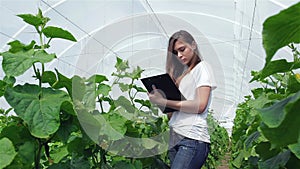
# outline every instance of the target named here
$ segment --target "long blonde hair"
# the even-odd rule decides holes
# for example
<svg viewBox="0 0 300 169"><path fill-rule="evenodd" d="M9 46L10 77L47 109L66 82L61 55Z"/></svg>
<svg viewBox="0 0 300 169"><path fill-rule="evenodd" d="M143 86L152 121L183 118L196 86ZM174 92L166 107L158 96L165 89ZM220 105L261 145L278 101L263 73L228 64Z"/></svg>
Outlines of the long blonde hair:
<svg viewBox="0 0 300 169"><path fill-rule="evenodd" d="M177 41L180 40L191 45L191 47L193 43L197 44L191 34L184 30L179 30L181 31L176 32L171 36L169 40L167 57L166 64L166 71L172 78L175 82L177 86L178 86L182 78L189 72L199 63L201 62L200 54L197 45L194 46L197 47L193 50L194 54L193 59L192 57L191 63L189 67L181 63L174 51L174 46Z"/></svg>

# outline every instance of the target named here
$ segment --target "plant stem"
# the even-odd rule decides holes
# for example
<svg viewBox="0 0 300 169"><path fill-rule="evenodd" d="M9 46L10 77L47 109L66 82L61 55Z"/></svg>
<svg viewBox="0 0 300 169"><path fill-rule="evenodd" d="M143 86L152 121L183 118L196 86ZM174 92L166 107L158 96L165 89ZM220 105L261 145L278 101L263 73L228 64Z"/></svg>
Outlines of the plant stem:
<svg viewBox="0 0 300 169"><path fill-rule="evenodd" d="M48 47L52 39L51 37L46 44L47 44Z"/></svg>
<svg viewBox="0 0 300 169"><path fill-rule="evenodd" d="M102 164L106 164L107 161L106 160L105 154L106 156L106 152L101 146L100 148L100 159L101 157L100 162L100 166L102 166Z"/></svg>
<svg viewBox="0 0 300 169"><path fill-rule="evenodd" d="M134 101L133 102L134 97L132 95L131 97L132 87L131 86L129 90L128 93L129 97L132 105L135 106ZM131 79L131 84L129 85L132 86L134 82L134 81L135 80Z"/></svg>
<svg viewBox="0 0 300 169"><path fill-rule="evenodd" d="M33 62L33 66L34 72L36 76L37 77L38 77L38 73L34 63Z"/></svg>
<svg viewBox="0 0 300 169"><path fill-rule="evenodd" d="M101 110L101 113L105 111L104 110L101 98L98 96L97 95L100 106Z"/></svg>
<svg viewBox="0 0 300 169"><path fill-rule="evenodd" d="M42 33L38 28L36 28L39 35L40 43L42 51L43 49L44 51L44 45Z"/></svg>
<svg viewBox="0 0 300 169"><path fill-rule="evenodd" d="M39 80L39 86L42 87L42 77L45 70L45 68L44 63L41 63L42 67L42 72L40 73Z"/></svg>
<svg viewBox="0 0 300 169"><path fill-rule="evenodd" d="M41 50L44 50L44 45L42 33L43 25L41 28L41 32L38 28L39 27L36 28L39 35L40 42L41 48ZM42 80L41 82L43 71L44 73L44 65L42 62L42 73L39 74L39 76L37 76L39 80L39 85L41 88L42 84Z"/></svg>
<svg viewBox="0 0 300 169"><path fill-rule="evenodd" d="M37 153L35 159L35 169L39 169L40 167L39 168L41 153L41 151L43 144L42 144L40 139L38 139L38 144L39 144Z"/></svg>
<svg viewBox="0 0 300 169"><path fill-rule="evenodd" d="M276 81L270 76L269 77L270 79L273 83L275 87L276 93L278 93L279 89L278 82L274 82Z"/></svg>

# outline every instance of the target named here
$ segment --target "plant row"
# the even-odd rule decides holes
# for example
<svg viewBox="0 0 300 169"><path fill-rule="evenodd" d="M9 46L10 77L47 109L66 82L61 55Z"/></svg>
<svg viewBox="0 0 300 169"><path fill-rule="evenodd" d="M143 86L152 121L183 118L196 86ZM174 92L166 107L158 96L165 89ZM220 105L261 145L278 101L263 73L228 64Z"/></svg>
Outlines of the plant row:
<svg viewBox="0 0 300 169"><path fill-rule="evenodd" d="M293 169L300 168L300 88L300 76L299 72L300 64L300 54L296 44L300 42L300 3L298 3L269 18L263 23L263 43L266 53L266 62L262 70L252 72L253 79L249 82L256 82L262 86L252 90L252 96L246 96L244 102L239 104L236 113L232 136L232 145L231 168L249 168L270 169L289 168ZM291 52L291 56L281 56L282 59L273 59L274 54L283 47Z"/></svg>

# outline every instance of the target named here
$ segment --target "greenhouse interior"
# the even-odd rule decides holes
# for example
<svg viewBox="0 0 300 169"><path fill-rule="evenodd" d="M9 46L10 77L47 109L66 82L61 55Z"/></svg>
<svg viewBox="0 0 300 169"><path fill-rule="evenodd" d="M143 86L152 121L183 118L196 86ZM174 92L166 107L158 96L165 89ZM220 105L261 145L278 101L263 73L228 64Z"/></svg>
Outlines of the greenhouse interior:
<svg viewBox="0 0 300 169"><path fill-rule="evenodd" d="M211 98L204 130L208 130L210 137L210 149L202 168L211 169L257 168L262 169L300 169L300 49L300 1L294 0L123 0L0 0L0 131L0 168L93 168L156 169L173 168L173 161L168 156L170 118L160 109L149 101L146 89L141 79L166 73L167 57L169 40L174 33L180 30L188 31L194 38L202 60L210 64L217 87L211 91Z"/></svg>

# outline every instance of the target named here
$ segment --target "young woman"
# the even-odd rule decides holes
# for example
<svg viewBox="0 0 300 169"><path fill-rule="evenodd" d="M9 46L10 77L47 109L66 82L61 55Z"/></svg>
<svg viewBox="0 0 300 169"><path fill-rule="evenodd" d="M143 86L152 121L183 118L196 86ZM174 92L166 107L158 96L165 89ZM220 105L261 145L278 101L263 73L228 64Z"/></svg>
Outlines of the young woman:
<svg viewBox="0 0 300 169"><path fill-rule="evenodd" d="M167 59L166 66L166 70L174 80L176 84L186 100L181 101L169 100L165 99L157 89L153 86L153 92L148 94L150 101L156 104L179 110L171 113L169 124L170 128L170 135L169 156L171 164L171 169L200 169L207 157L209 152L210 138L206 119L210 102L212 90L216 87L212 71L209 65L200 58L200 54L196 43L191 34L184 30L180 30L172 35L169 40Z"/></svg>

